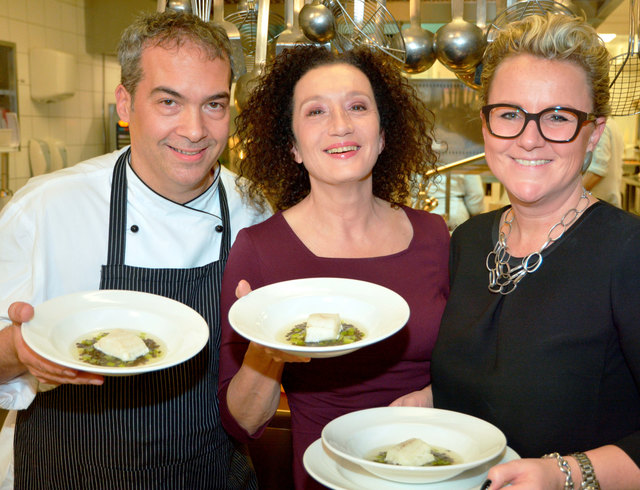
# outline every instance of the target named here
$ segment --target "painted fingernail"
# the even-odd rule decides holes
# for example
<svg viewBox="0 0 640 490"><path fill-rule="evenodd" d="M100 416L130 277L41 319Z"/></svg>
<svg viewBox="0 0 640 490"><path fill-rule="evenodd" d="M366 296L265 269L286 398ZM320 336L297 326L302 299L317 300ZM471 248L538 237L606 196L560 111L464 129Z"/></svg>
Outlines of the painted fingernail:
<svg viewBox="0 0 640 490"><path fill-rule="evenodd" d="M481 490L487 490L491 485L492 481L489 479L487 479L482 485L480 489Z"/></svg>

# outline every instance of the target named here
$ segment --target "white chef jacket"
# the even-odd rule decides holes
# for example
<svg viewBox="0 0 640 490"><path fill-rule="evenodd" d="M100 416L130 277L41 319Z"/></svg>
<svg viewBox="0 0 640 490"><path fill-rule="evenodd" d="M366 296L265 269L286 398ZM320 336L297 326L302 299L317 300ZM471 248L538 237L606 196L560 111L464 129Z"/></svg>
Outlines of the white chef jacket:
<svg viewBox="0 0 640 490"><path fill-rule="evenodd" d="M450 205L447 223L450 230L454 229L472 216L479 214L484 212L484 190L481 177L476 174L447 174L451 180L450 193ZM446 180L447 176L440 176L435 185L435 190L428 195L437 198L438 202L437 206L430 212L444 216L446 209Z"/></svg>
<svg viewBox="0 0 640 490"><path fill-rule="evenodd" d="M621 207L621 185L623 168L624 139L622 133L614 119L608 117L604 131L593 152L592 161L587 170L603 178L591 188L591 193L600 200L606 201L618 207Z"/></svg>
<svg viewBox="0 0 640 490"><path fill-rule="evenodd" d="M112 175L116 160L127 148L85 161L72 167L31 179L0 212L0 329L9 324L7 307L15 301L24 301L34 305L64 294L99 289L102 266L107 260L109 210ZM125 265L154 268L195 268L218 260L222 235L215 227L222 224L217 183L222 180L227 195L233 244L239 230L264 220L270 213L260 213L244 202L235 184L235 175L224 167L220 168L214 184L200 196L184 205L165 199L145 185L127 165L128 194L127 199L127 228ZM27 374L0 386L0 408L11 410L27 408L35 397L39 382ZM15 413L9 413L0 437L0 483L8 472L12 475L11 455ZM137 226L137 231L132 231L133 224Z"/></svg>

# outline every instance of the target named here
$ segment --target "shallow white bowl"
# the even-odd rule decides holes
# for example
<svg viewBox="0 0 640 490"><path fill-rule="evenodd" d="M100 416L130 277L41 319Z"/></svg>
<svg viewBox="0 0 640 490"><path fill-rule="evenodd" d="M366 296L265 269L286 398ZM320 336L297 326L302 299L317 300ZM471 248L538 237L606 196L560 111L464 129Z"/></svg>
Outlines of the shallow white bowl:
<svg viewBox="0 0 640 490"><path fill-rule="evenodd" d="M499 429L485 421L465 414L445 410L413 407L381 407L349 413L330 422L322 431L322 440L329 451L340 457L357 464L366 470L379 477L398 482L409 483L427 483L445 480L487 462L502 453L506 446L506 438ZM418 438L431 445L450 450L461 456L462 463L445 466L402 466L379 463L366 459L376 450L382 450L411 438Z"/></svg>
<svg viewBox="0 0 640 490"><path fill-rule="evenodd" d="M409 306L403 298L392 290L369 282L339 278L309 278L275 283L255 290L234 303L229 312L229 320L233 329L248 340L298 356L317 358L343 355L380 341L394 334L405 325L409 317ZM344 345L319 347L315 346L299 346L291 344L284 339L284 334L296 324L306 321L309 315L315 313L338 313L342 320L355 323L366 334L362 340Z"/></svg>
<svg viewBox="0 0 640 490"><path fill-rule="evenodd" d="M58 364L80 370L105 375L130 375L163 369L183 362L197 354L207 343L209 335L208 325L202 316L184 304L165 297L141 292L117 290L99 290L66 295L54 298L35 307L34 319L22 326L22 334L27 345L38 354ZM125 328L147 333L161 341L166 348L165 355L138 366L128 367L116 367L98 366L80 361L77 357L76 340L97 331L115 328Z"/></svg>
<svg viewBox="0 0 640 490"><path fill-rule="evenodd" d="M365 470L358 465L344 459L328 451L320 438L308 447L303 456L303 463L308 473L320 483L334 490L478 490L486 479L489 469L495 465L518 459L517 453L508 447L495 458L446 480L438 482L408 484L380 478Z"/></svg>

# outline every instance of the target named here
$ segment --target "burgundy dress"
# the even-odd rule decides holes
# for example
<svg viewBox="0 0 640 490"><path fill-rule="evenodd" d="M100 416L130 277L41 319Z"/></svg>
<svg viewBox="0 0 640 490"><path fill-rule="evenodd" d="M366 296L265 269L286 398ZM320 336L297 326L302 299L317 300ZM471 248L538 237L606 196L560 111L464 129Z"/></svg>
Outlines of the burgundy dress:
<svg viewBox="0 0 640 490"><path fill-rule="evenodd" d="M293 469L296 489L315 487L314 482L301 465L305 449L320 436L322 428L334 418L353 411L387 405L399 397L413 391L422 389L430 383L430 360L448 293L448 256L449 234L444 221L440 216L404 207L413 228L413 237L407 249L391 255L371 258L322 258L316 256L298 239L280 212L262 223L240 231L231 251L224 274L221 300L222 316L219 399L222 422L228 432L242 442L259 437L264 428L251 435L239 426L229 412L226 402L228 384L241 365L248 342L233 331L228 322L228 310L236 299L235 289L240 279L247 279L254 289L280 281L311 277L339 277L363 280L379 284L393 290L405 298L411 309L410 319L406 326L390 338L347 355L328 359L312 359L310 363L285 365L282 381L290 405L294 456Z"/></svg>

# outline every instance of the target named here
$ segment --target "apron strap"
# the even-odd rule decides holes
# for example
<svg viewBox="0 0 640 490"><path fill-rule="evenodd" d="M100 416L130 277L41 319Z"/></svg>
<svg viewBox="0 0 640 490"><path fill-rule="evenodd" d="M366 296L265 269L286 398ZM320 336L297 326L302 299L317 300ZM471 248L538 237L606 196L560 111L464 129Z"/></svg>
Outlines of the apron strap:
<svg viewBox="0 0 640 490"><path fill-rule="evenodd" d="M124 265L126 241L126 231L127 187L126 166L130 156L131 148L129 147L118 159L114 168L111 188L110 207L109 230L107 261L108 265Z"/></svg>
<svg viewBox="0 0 640 490"><path fill-rule="evenodd" d="M219 175L218 182L218 189L220 206L223 228L219 260L226 264L226 261L228 257L231 246L231 223L229 213L229 208L225 189L222 180L221 175Z"/></svg>

